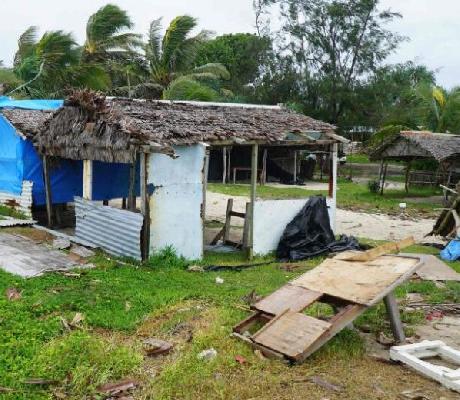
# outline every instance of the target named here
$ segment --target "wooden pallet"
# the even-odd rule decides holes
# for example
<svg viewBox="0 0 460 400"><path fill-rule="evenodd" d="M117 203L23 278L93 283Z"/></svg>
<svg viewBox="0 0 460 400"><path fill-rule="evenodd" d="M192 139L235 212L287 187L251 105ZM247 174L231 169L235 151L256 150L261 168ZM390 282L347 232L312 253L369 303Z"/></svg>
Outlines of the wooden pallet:
<svg viewBox="0 0 460 400"><path fill-rule="evenodd" d="M411 277L420 265L420 259L416 257L385 255L379 255L366 261L351 261L343 260L348 256L342 256L326 260L318 267L304 274L260 301L253 306L253 314L234 327L234 336L245 341L269 356L296 362L302 362L353 321L367 309L384 299L396 342L403 342L405 338L399 312L393 292L396 287ZM315 318L306 314L305 310L316 303L327 304L334 313L326 318Z"/></svg>

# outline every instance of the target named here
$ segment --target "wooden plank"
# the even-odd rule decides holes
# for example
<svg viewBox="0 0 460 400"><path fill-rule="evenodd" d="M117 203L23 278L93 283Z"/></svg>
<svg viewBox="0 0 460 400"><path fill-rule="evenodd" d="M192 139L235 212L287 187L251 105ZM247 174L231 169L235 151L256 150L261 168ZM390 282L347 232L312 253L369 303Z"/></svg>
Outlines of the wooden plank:
<svg viewBox="0 0 460 400"><path fill-rule="evenodd" d="M226 183L227 173L227 149L225 146L222 148L223 164L223 170L222 183L224 184Z"/></svg>
<svg viewBox="0 0 460 400"><path fill-rule="evenodd" d="M395 298L394 293L390 293L384 297L384 301L386 308L387 313L390 323L394 338L397 343L402 343L406 340L402 322L400 316L398 305Z"/></svg>
<svg viewBox="0 0 460 400"><path fill-rule="evenodd" d="M224 243L228 241L230 237L231 221L231 215L233 207L233 202L235 201L231 198L229 198L227 202L226 216L224 228L224 232L223 239Z"/></svg>
<svg viewBox="0 0 460 400"><path fill-rule="evenodd" d="M340 258L341 260L352 261L370 261L375 259L383 255L394 252L398 252L403 249L412 245L416 243L413 237L409 237L397 243L391 242L374 248L363 252L353 252L355 253L348 252L335 258Z"/></svg>
<svg viewBox="0 0 460 400"><path fill-rule="evenodd" d="M140 185L141 207L141 212L144 217L144 224L141 237L141 249L142 259L146 261L149 257L150 243L150 216L149 197L147 187L148 163L148 155L145 153L140 153Z"/></svg>
<svg viewBox="0 0 460 400"><path fill-rule="evenodd" d="M291 284L339 298L355 303L370 306L381 300L398 285L409 278L421 264L417 258L408 258L396 256L382 256L377 259L367 262L350 262L335 258L325 260L321 265L292 281Z"/></svg>
<svg viewBox="0 0 460 400"><path fill-rule="evenodd" d="M135 191L136 171L136 164L135 162L130 164L129 184L128 195L128 208L131 212L136 210L136 195Z"/></svg>
<svg viewBox="0 0 460 400"><path fill-rule="evenodd" d="M266 297L254 305L253 308L262 312L265 312L269 314L277 315L287 309L293 312L300 312L319 299L323 294L319 292L312 291L298 286L286 285L270 295Z"/></svg>
<svg viewBox="0 0 460 400"><path fill-rule="evenodd" d="M253 259L254 237L254 212L257 190L257 185L258 163L258 145L254 144L252 147L251 164L251 185L250 208L251 208L249 226L250 226L249 235L248 257L251 261Z"/></svg>
<svg viewBox="0 0 460 400"><path fill-rule="evenodd" d="M46 207L47 213L47 220L48 226L50 229L53 225L53 212L52 199L50 179L49 164L49 160L47 156L44 156L42 161L43 165L43 172L45 192Z"/></svg>
<svg viewBox="0 0 460 400"><path fill-rule="evenodd" d="M244 223L243 230L243 234L242 245L243 249L247 250L249 245L249 228L251 218L250 216L251 210L250 203L246 203L246 210Z"/></svg>
<svg viewBox="0 0 460 400"><path fill-rule="evenodd" d="M329 321L330 326L323 334L318 337L316 341L309 346L304 352L295 358L295 361L299 362L303 361L319 349L346 327L350 325L355 319L365 311L366 311L367 307L359 305L349 305L343 309Z"/></svg>
<svg viewBox="0 0 460 400"><path fill-rule="evenodd" d="M330 323L298 313L287 312L283 314L267 328L256 333L252 338L254 342L275 351L283 354L290 358L297 359L331 327Z"/></svg>
<svg viewBox="0 0 460 400"><path fill-rule="evenodd" d="M83 160L83 198L88 200L92 200L93 195L93 161L91 160Z"/></svg>
<svg viewBox="0 0 460 400"><path fill-rule="evenodd" d="M213 246L217 244L220 239L224 237L225 229L225 225L218 233L211 242L211 243L209 244Z"/></svg>
<svg viewBox="0 0 460 400"><path fill-rule="evenodd" d="M236 217L243 218L243 220L246 216L246 214L244 213L232 211L230 213L231 218L232 217Z"/></svg>

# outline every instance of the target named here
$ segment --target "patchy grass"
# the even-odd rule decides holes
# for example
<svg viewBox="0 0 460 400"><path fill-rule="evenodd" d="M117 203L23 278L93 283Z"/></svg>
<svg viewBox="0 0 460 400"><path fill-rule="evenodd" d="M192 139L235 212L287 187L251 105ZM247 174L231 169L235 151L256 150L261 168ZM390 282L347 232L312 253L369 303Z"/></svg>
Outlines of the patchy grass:
<svg viewBox="0 0 460 400"><path fill-rule="evenodd" d="M27 219L24 214L10 207L2 205L0 205L0 217L11 217L19 219Z"/></svg>
<svg viewBox="0 0 460 400"><path fill-rule="evenodd" d="M303 365L290 367L275 361L261 361L247 345L230 337L232 326L248 315L242 297L253 290L262 295L268 294L321 262L322 258L301 262L298 270L291 272L282 271L272 257L258 258L254 262L266 261L270 264L238 272L193 273L185 271L186 261L178 258L169 250L155 256L145 265L133 264L130 268L100 253L92 260L98 267L91 270L82 270L79 278L66 277L56 273L25 280L0 271L0 387L10 388L15 391L2 393L2 399L48 399L59 393L70 399L90 398L98 385L124 377L138 379L143 385L135 394L138 399L166 399L279 398L284 399L305 398L305 392L312 399L330 398L353 399L370 397L376 382L386 391L382 399L394 399L410 382L417 387L438 388L435 384L406 371L402 382L398 377L403 369L382 364L365 357L363 340L356 331L344 330ZM411 282L398 289L397 296L402 298L409 292L423 293L431 302L459 300L460 284L454 284L442 289L425 282ZM141 348L142 342L147 337L162 338L175 344L174 350L170 355L154 359L144 358ZM357 322L357 326L369 325L372 331L388 330L382 304L369 310ZM200 265L230 265L245 262L243 254L220 254L208 253ZM311 375L321 375L327 380L344 385L345 393L334 394L308 381ZM61 324L61 317L71 320L78 311L85 316L82 329L69 333ZM30 386L23 381L31 377L58 380L56 384L45 386ZM198 360L197 353L212 347L218 351L218 357L208 362ZM13 286L23 295L18 301L8 301L3 293ZM404 314L403 318L409 325L421 322L423 315ZM235 362L235 355L242 355L247 361L242 365ZM411 251L433 252L429 247L415 247ZM218 285L214 281L218 276L224 279L224 284ZM460 263L454 263L455 269L460 270ZM325 310L311 310L314 315Z"/></svg>
<svg viewBox="0 0 460 400"><path fill-rule="evenodd" d="M368 155L366 154L351 154L346 156L347 160L347 163L362 164L367 164L371 163L371 162Z"/></svg>
<svg viewBox="0 0 460 400"><path fill-rule="evenodd" d="M337 197L338 207L346 209L373 212L381 212L395 215L400 213L399 204L403 202L407 203L407 207L406 214L410 216L437 217L441 206L430 201L430 197L436 195L442 195L438 189L429 187L412 187L408 195L404 190L386 190L383 196L379 194L371 193L366 184L355 183L344 180L339 180L338 185ZM328 192L322 191L306 190L298 187L286 188L272 187L267 185L257 187L257 196L263 199L302 198L315 195L326 195ZM212 183L208 185L208 191L234 196L250 196L250 185L240 185Z"/></svg>

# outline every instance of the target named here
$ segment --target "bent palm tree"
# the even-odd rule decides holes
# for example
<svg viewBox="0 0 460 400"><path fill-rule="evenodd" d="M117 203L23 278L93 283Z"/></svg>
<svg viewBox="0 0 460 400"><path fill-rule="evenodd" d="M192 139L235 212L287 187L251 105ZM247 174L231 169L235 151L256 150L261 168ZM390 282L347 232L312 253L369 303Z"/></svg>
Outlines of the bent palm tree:
<svg viewBox="0 0 460 400"><path fill-rule="evenodd" d="M229 78L229 73L222 64L208 64L194 68L194 64L199 46L211 35L208 31L202 31L195 36L191 36L192 31L197 25L197 20L189 15L177 16L170 24L162 38L161 33L161 19L152 21L148 34L148 41L144 51L150 68L150 78L153 83L164 88L163 97L167 99L208 100L215 100L222 97L221 80Z"/></svg>
<svg viewBox="0 0 460 400"><path fill-rule="evenodd" d="M127 12L112 4L109 4L102 7L94 14L89 18L86 28L86 40L83 46L83 53L82 57L84 62L93 62L104 63L109 60L120 59L124 59L135 53L136 49L141 46L140 35L124 31L133 27L133 24Z"/></svg>

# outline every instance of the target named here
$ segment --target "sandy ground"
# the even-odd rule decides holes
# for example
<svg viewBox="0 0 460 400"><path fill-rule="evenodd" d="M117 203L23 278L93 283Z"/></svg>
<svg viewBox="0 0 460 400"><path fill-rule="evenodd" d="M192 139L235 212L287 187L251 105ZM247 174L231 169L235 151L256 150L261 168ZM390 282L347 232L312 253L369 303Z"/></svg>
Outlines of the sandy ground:
<svg viewBox="0 0 460 400"><path fill-rule="evenodd" d="M432 228L435 222L433 219L410 219L403 216L399 217L394 217L383 214L373 214L337 209L337 234L345 234L375 240L399 240L409 236L414 236L417 242L428 241L424 237ZM207 207L206 216L207 220L224 221L227 201L230 197L234 198L234 210L240 212L245 212L245 204L249 201L249 197L236 196L229 196L217 193L207 192ZM232 221L232 225L239 226L243 226L243 220L235 217Z"/></svg>

